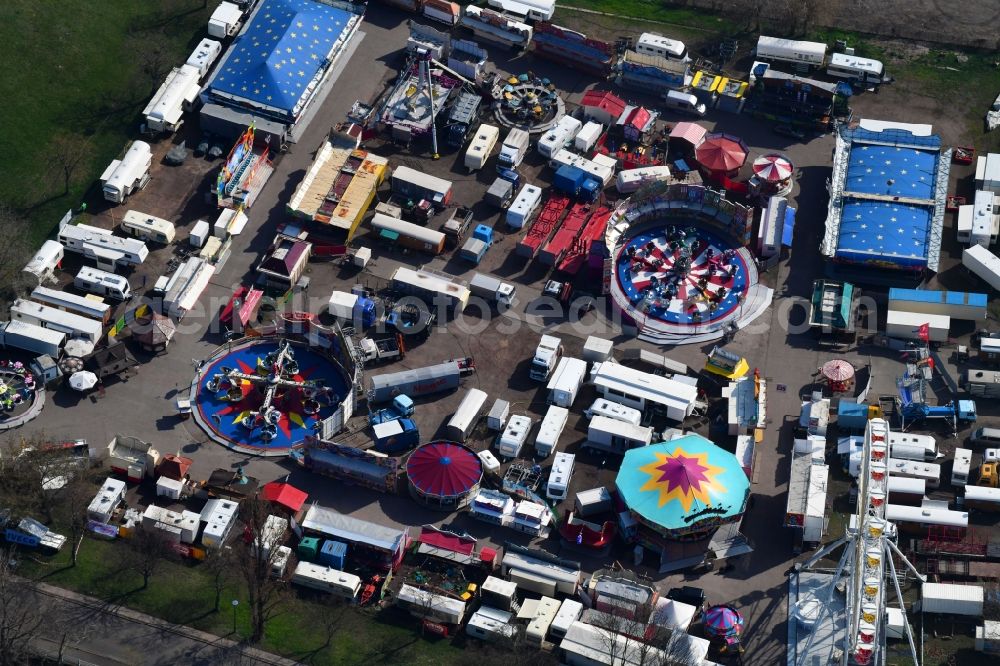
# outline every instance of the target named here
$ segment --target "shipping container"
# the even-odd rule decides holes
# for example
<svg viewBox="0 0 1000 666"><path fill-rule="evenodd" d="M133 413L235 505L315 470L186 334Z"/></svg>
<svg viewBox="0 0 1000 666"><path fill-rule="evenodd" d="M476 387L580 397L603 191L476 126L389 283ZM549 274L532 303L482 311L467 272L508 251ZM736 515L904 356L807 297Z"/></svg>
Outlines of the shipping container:
<svg viewBox="0 0 1000 666"><path fill-rule="evenodd" d="M570 357L562 357L547 385L549 403L557 406L568 408L572 406L584 382L587 372L587 363L583 360Z"/></svg>
<svg viewBox="0 0 1000 666"><path fill-rule="evenodd" d="M551 500L558 502L566 499L571 481L575 465L575 455L563 452L557 452L555 456L546 487L546 497Z"/></svg>
<svg viewBox="0 0 1000 666"><path fill-rule="evenodd" d="M536 457L545 458L557 450L559 439L568 422L569 410L556 405L550 405L540 425L539 431L535 441Z"/></svg>
<svg viewBox="0 0 1000 666"><path fill-rule="evenodd" d="M457 389L463 376L474 371L471 359L457 359L430 366L371 376L371 402L376 403L388 402L401 393L414 398Z"/></svg>
<svg viewBox="0 0 1000 666"><path fill-rule="evenodd" d="M503 611L510 611L515 608L517 601L517 587L516 583L493 576L488 576L480 588L480 596L483 606L499 609Z"/></svg>
<svg viewBox="0 0 1000 666"><path fill-rule="evenodd" d="M578 492L575 499L575 510L577 515L581 517L612 511L614 507L611 493L604 487L600 487Z"/></svg>
<svg viewBox="0 0 1000 666"><path fill-rule="evenodd" d="M950 317L943 315L937 315L896 310L890 309L887 314L886 333L888 337L906 340L921 340L922 326L927 325L927 334L931 342L947 342L950 326Z"/></svg>
<svg viewBox="0 0 1000 666"><path fill-rule="evenodd" d="M452 417L448 422L445 431L447 437L458 442L464 442L478 422L483 406L487 398L487 394L479 389L472 388L468 390Z"/></svg>
<svg viewBox="0 0 1000 666"><path fill-rule="evenodd" d="M891 288L889 292L889 309L914 313L946 316L952 319L979 322L985 320L988 301L987 294L946 291Z"/></svg>
<svg viewBox="0 0 1000 666"><path fill-rule="evenodd" d="M510 410L510 402L498 398L493 405L487 417L487 427L493 431L499 431L503 430L508 418Z"/></svg>
<svg viewBox="0 0 1000 666"><path fill-rule="evenodd" d="M391 178L391 186L393 194L412 199L425 199L440 207L446 206L450 202L452 194L452 182L448 181L405 166L397 166L393 172Z"/></svg>
<svg viewBox="0 0 1000 666"><path fill-rule="evenodd" d="M588 121L575 136L573 144L574 149L581 153L586 153L592 150L600 138L603 131L603 127L600 123L593 121Z"/></svg>
<svg viewBox="0 0 1000 666"><path fill-rule="evenodd" d="M980 585L964 585L926 582L921 587L921 599L920 610L924 613L959 615L981 618L983 614L984 596L984 588Z"/></svg>

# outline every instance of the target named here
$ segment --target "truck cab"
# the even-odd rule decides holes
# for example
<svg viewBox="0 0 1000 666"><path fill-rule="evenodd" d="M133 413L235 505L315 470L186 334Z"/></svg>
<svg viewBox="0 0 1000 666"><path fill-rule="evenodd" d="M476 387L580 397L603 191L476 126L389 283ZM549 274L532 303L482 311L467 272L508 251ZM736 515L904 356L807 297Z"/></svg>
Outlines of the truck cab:
<svg viewBox="0 0 1000 666"><path fill-rule="evenodd" d="M374 425L402 418L408 418L414 414L414 404L411 398L404 394L400 394L394 398L390 406L386 408L379 410L370 415L369 420L370 424Z"/></svg>
<svg viewBox="0 0 1000 666"><path fill-rule="evenodd" d="M456 247L460 241L464 238L466 232L473 219L473 212L470 208L459 206L452 209L451 214L447 221L446 221L440 230L445 234L446 240L452 247Z"/></svg>
<svg viewBox="0 0 1000 666"><path fill-rule="evenodd" d="M980 467L979 477L976 485L981 486L994 488L998 487L998 463L994 462L984 462Z"/></svg>
<svg viewBox="0 0 1000 666"><path fill-rule="evenodd" d="M563 354L563 347L560 339L554 336L542 335L532 360L528 376L535 381L547 381L555 369Z"/></svg>
<svg viewBox="0 0 1000 666"><path fill-rule="evenodd" d="M378 363L393 360L400 359L405 356L405 349L402 343L401 334L396 334L377 339L369 338L364 338L359 341L358 348L362 358L365 363Z"/></svg>

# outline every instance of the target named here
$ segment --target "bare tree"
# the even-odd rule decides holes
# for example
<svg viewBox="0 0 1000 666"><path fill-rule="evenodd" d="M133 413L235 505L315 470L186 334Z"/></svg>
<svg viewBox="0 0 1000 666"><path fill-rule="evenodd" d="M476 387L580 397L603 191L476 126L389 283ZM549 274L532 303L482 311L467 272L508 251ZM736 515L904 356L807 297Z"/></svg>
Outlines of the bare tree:
<svg viewBox="0 0 1000 666"><path fill-rule="evenodd" d="M272 566L278 553L278 548L284 540L284 534L270 533L266 526L271 504L255 495L241 502L240 512L245 528L245 537L241 542L238 558L239 567L248 597L251 619L251 640L255 642L260 641L264 636L267 622L279 612L285 600L285 585L271 576Z"/></svg>
<svg viewBox="0 0 1000 666"><path fill-rule="evenodd" d="M227 547L216 549L209 549L202 564L208 573L214 593L214 611L219 613L223 592L229 584L236 563L231 549Z"/></svg>
<svg viewBox="0 0 1000 666"><path fill-rule="evenodd" d="M66 132L62 132L53 136L49 143L47 150L47 157L51 166L62 178L64 187L63 195L68 194L75 175L80 167L85 165L94 155L93 144L82 135Z"/></svg>
<svg viewBox="0 0 1000 666"><path fill-rule="evenodd" d="M85 461L86 467L75 472L68 480L66 485L57 492L57 502L54 513L58 523L65 532L70 543L70 560L71 566L76 566L80 547L82 543L87 522L87 509L96 492L100 480L100 476L97 471L89 467L89 461Z"/></svg>
<svg viewBox="0 0 1000 666"><path fill-rule="evenodd" d="M0 312L6 318L8 304L22 292L25 286L25 275L22 270L30 257L31 252L28 240L31 236L31 228L27 220L8 206L0 204L0 237L4 238L0 246Z"/></svg>
<svg viewBox="0 0 1000 666"><path fill-rule="evenodd" d="M15 575L14 566L16 550L0 547L0 666L12 666L26 663L31 653L31 642L39 636L41 628L46 624L47 618L38 604L31 599L32 591L30 584Z"/></svg>
<svg viewBox="0 0 1000 666"><path fill-rule="evenodd" d="M142 589L147 589L150 580L158 570L168 552L169 544L160 531L154 528L139 528L134 531L124 551L125 563L126 568L142 576L143 580Z"/></svg>

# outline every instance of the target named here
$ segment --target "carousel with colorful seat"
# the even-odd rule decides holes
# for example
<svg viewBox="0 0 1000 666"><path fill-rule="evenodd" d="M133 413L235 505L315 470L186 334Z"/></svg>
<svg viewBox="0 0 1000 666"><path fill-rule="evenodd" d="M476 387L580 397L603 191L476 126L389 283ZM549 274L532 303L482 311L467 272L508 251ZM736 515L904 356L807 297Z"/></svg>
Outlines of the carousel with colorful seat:
<svg viewBox="0 0 1000 666"><path fill-rule="evenodd" d="M509 77L505 82L498 84L494 113L498 122L507 127L523 129L533 134L547 131L565 115L565 104L552 82L545 78L538 77L529 72Z"/></svg>
<svg viewBox="0 0 1000 666"><path fill-rule="evenodd" d="M350 383L346 372L339 363L316 349L284 339L263 339L257 338L221 350L199 374L194 387L196 421L213 439L231 448L261 455L286 455L290 450L301 446L306 438L320 430L324 421L336 412L349 390Z"/></svg>

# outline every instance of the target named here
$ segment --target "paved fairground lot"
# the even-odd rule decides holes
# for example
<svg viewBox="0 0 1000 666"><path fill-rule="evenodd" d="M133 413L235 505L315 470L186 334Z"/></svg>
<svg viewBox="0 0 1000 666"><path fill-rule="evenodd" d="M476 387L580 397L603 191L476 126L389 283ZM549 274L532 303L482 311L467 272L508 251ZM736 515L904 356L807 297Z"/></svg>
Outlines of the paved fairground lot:
<svg viewBox="0 0 1000 666"><path fill-rule="evenodd" d="M117 432L149 441L162 453L179 453L193 458L192 478L205 479L214 468L242 469L264 482L285 477L309 493L310 501L381 524L407 527L451 521L491 544L528 543L516 532L490 528L465 516L444 515L421 509L407 495L384 495L356 487L347 492L339 482L305 472L287 460L239 455L209 440L193 420L180 420L173 401L189 387L196 366L225 341L212 320L235 286L248 280L258 257L286 217L285 206L330 127L343 120L355 100L373 101L393 78L406 37L406 16L381 5L365 18L358 47L304 133L275 163L275 171L249 212L250 224L234 241L232 257L214 277L202 300L207 316L189 315L165 355L153 357L134 351L141 364L126 378L111 382L102 391L83 395L63 387L51 393L40 418L2 437L10 442L38 436L54 440L84 438L101 452ZM744 138L754 156L779 149L797 166L797 180L790 198L798 211L793 248L783 261L760 278L775 291L772 308L728 343L768 380L768 427L756 461L751 504L741 526L756 548L721 573L660 575L655 569L639 567L664 590L681 582L703 586L711 603L732 603L745 615L747 664L777 664L785 658L786 576L795 559L792 533L783 527L793 425L803 397L817 387L817 369L831 357L801 325L813 281L823 273L818 248L823 231L833 139L820 135L800 144L774 134L768 126L744 116L712 112L704 124ZM516 237L496 223L500 238L478 269L515 283L519 299L511 311L491 321L468 315L409 351L404 360L370 370L374 373L416 367L460 356L473 356L478 370L463 383L512 402L512 410L541 418L546 408L544 388L528 379L527 367L541 331L561 335L568 356L578 356L588 334L613 339L617 356L625 349L650 346L624 333L605 302L575 323L537 308L546 274L536 265L511 260ZM199 158L178 170L155 163L152 183L128 205L178 222L179 237L185 237L195 221L212 212L204 197L211 163ZM360 274L346 273L333 263L311 262L308 272L311 283L303 310L320 311L332 289L348 289L356 283L375 285L400 265L422 265L469 279L473 270L447 253L435 259L384 249L362 236L360 244L373 247L374 261ZM494 225L501 217L478 204L492 178L492 167L470 177L461 165L461 153L446 153L437 161L372 140L365 147L391 159L391 165L408 164L455 182L454 202L476 207L477 222ZM513 74L529 70L552 79L573 109L594 80L525 55L506 62L498 50L490 51L497 68ZM837 354L860 368L869 366L874 394L891 395L903 368L894 352L863 344ZM416 418L424 441L442 428L460 400L460 392L417 402ZM899 105L887 106L884 96L862 95L853 99L854 116L935 123ZM614 483L616 462L582 457L569 497L577 490ZM951 289L974 288L971 280L954 269L960 255L946 229L940 281ZM593 387L587 387L577 402L562 444L573 452L587 436L581 411L593 399ZM698 370L703 366L710 343L655 350ZM149 286L166 262L168 250L157 251L132 283ZM524 171L529 181L547 184L552 175L533 152ZM711 427L716 412L690 427L731 448L732 441ZM623 545L604 561L584 560L588 571L617 559L630 568L631 554ZM578 559L554 537L531 545ZM995 406L980 404L980 425L998 421ZM112 212L95 205L96 223L110 224ZM938 431L945 453L961 441ZM953 185L968 176L968 167L953 167ZM170 147L170 138L155 144L158 157ZM473 440L474 449L487 448L489 440ZM682 119L667 112L663 119L672 122ZM628 92L625 99L650 102ZM945 136L945 142L958 142L962 136ZM197 129L187 128L188 146Z"/></svg>

